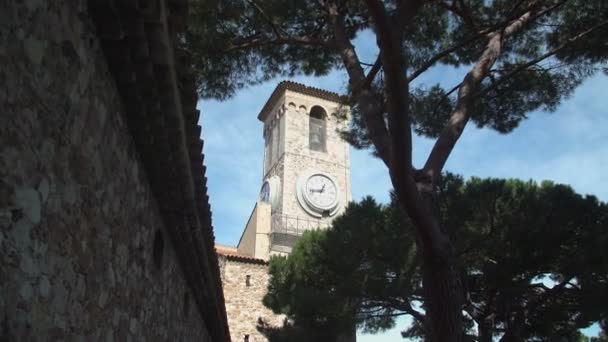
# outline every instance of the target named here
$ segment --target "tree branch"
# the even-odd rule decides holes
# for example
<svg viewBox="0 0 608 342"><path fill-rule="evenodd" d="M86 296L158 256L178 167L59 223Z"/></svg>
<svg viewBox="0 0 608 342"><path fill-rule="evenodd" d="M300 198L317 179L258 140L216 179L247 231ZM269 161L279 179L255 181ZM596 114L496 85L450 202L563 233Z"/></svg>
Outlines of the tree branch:
<svg viewBox="0 0 608 342"><path fill-rule="evenodd" d="M469 10L462 1L458 1L459 6L457 6L455 2L449 4L439 0L439 6L453 13L462 19L464 23L471 27L475 31L477 31L477 25L474 21L471 15Z"/></svg>
<svg viewBox="0 0 608 342"><path fill-rule="evenodd" d="M361 86L369 87L378 73L382 68L382 63L380 54L379 54L375 62L365 78L365 82Z"/></svg>
<svg viewBox="0 0 608 342"><path fill-rule="evenodd" d="M423 324L425 324L425 315L418 311L413 308L409 302L405 302L402 308L403 311L410 315L414 318L418 320Z"/></svg>
<svg viewBox="0 0 608 342"><path fill-rule="evenodd" d="M504 27L513 21L510 19L495 25L479 32L473 36L440 52L428 60L408 77L408 82L411 82L431 67L441 59L446 57L457 50L473 43L479 39L488 35L488 33L495 31ZM533 20L544 15L561 6L568 0L566 0L537 13L531 20Z"/></svg>
<svg viewBox="0 0 608 342"><path fill-rule="evenodd" d="M337 5L333 3L326 3L326 9L330 23L333 26L335 46L342 59L349 77L351 88L360 110L370 139L374 145L379 156L388 167L390 162L391 148L389 134L384 121L383 114L383 104L379 102L376 96L371 90L363 70L353 45L347 37L343 16L339 11Z"/></svg>
<svg viewBox="0 0 608 342"><path fill-rule="evenodd" d="M534 297L523 306L513 313L517 315L514 320L510 323L505 331L505 335L512 334L512 331L521 327L524 323L526 319L526 311L530 308L534 308L542 305L554 296L558 295L574 277L572 276L565 276L563 281L550 288L543 286L544 290L538 297Z"/></svg>
<svg viewBox="0 0 608 342"><path fill-rule="evenodd" d="M540 297L537 297L535 301L530 301L525 307L533 307L543 305L544 303L563 290L566 286L575 276L566 276L563 281L557 284L551 288L546 288Z"/></svg>
<svg viewBox="0 0 608 342"><path fill-rule="evenodd" d="M428 60L408 77L408 82L411 82L431 67L438 61L459 49L471 44L488 33L488 31L482 31L476 35L465 40L442 51L437 54Z"/></svg>
<svg viewBox="0 0 608 342"><path fill-rule="evenodd" d="M263 46L272 45L286 45L291 44L291 45L314 46L330 46L329 42L322 40L304 36L302 37L278 37L273 39L265 37L254 37L247 39L242 43L234 44L228 47L224 52L229 52L237 50L252 48Z"/></svg>
<svg viewBox="0 0 608 342"><path fill-rule="evenodd" d="M397 23L401 24L399 33L401 34L404 28L411 23L413 19L423 4L423 0L401 0L398 5L398 14Z"/></svg>
<svg viewBox="0 0 608 342"><path fill-rule="evenodd" d="M510 23L506 21L479 32L473 36L440 52L431 58L409 76L408 81L410 82L419 76L431 67L438 61L459 49L473 43L477 40L488 35L488 33L495 31Z"/></svg>
<svg viewBox="0 0 608 342"><path fill-rule="evenodd" d="M278 38L283 36L280 32L280 31L276 25L260 6L254 1L252 0L247 0L247 2L257 10L267 22L275 33L276 37Z"/></svg>
<svg viewBox="0 0 608 342"><path fill-rule="evenodd" d="M410 302L406 299L400 300L394 299L392 300L385 300L369 303L371 304L367 307L371 310L365 312L371 313L380 311L385 310L387 306L393 309L401 311L406 314L410 315L414 318L424 323L426 317L422 313L416 310L411 306Z"/></svg>
<svg viewBox="0 0 608 342"><path fill-rule="evenodd" d="M544 54L536 58L518 66L507 73L491 85L479 92L477 96L482 96L497 88L501 83L518 73L554 55L567 46L572 43L599 28L607 24L608 24L608 20L606 20L568 39L564 42L558 46Z"/></svg>
<svg viewBox="0 0 608 342"><path fill-rule="evenodd" d="M501 52L504 40L520 30L535 17L537 13L528 11L505 27L490 34L490 38L484 51L474 66L465 77L459 89L456 107L447 124L440 134L427 160L423 169L423 173L435 183L436 183L445 164L455 145L463 131L470 117L470 107L472 106L477 88L481 82L487 75L498 58Z"/></svg>
<svg viewBox="0 0 608 342"><path fill-rule="evenodd" d="M389 168L395 188L401 188L402 179L411 173L411 133L408 109L409 93L406 79L404 75L406 63L401 48L401 34L395 28L394 21L388 15L382 2L378 0L366 0L367 6L376 26L377 42L380 51L379 55L385 71L385 77L384 81L386 104L388 115L388 127L391 138L392 153Z"/></svg>
<svg viewBox="0 0 608 342"><path fill-rule="evenodd" d="M412 142L409 112L409 93L406 73L406 61L401 47L402 39L401 28L405 27L410 23L401 21L396 23L388 15L382 1L376 0L365 0L371 16L376 24L377 43L380 50L380 56L385 73L384 86L391 150L389 166L389 172L393 186L398 196L400 205L405 209L414 224L422 249L426 255L436 260L448 260L452 250L449 240L446 235L442 233L438 222L435 218L426 199L422 197L415 179L411 160ZM412 19L422 4L421 0L406 1L400 4L403 8L398 8L399 18L408 18Z"/></svg>

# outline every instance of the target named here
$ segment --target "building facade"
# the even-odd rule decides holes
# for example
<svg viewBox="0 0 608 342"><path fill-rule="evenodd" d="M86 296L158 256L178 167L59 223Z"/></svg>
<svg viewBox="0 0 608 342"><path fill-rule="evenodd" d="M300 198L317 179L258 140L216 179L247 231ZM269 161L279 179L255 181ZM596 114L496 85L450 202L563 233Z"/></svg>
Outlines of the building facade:
<svg viewBox="0 0 608 342"><path fill-rule="evenodd" d="M276 315L262 304L262 299L266 293L269 279L268 268L268 261L239 255L234 247L216 246L218 255L224 294L226 298L226 312L228 317L230 334L233 342L242 342L267 341L262 333L256 329L261 320L272 327L281 327L284 319L283 315Z"/></svg>
<svg viewBox="0 0 608 342"><path fill-rule="evenodd" d="M185 22L187 2L171 0L130 1L58 1L0 1L0 175L0 341L183 341L230 342L205 184L196 89L188 62L182 63L173 42L179 32L171 23Z"/></svg>
<svg viewBox="0 0 608 342"><path fill-rule="evenodd" d="M264 152L263 175L259 196L241 237L236 247L215 246L220 258L220 265L230 333L233 341L266 341L265 337L256 329L261 320L278 328L284 318L276 315L262 305L262 299L266 292L268 281L267 265L271 255L288 255L300 235L307 230L328 228L334 218L340 214L351 200L349 146L339 135L347 126L350 115L349 108L343 104L343 99L334 93L292 82L283 81L277 86L257 117L263 124Z"/></svg>

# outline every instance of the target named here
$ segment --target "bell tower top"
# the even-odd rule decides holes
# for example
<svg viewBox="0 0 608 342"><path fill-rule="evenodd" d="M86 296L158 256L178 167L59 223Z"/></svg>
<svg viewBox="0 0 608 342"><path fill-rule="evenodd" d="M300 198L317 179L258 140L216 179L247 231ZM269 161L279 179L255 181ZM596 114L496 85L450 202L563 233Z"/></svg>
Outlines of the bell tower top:
<svg viewBox="0 0 608 342"><path fill-rule="evenodd" d="M298 83L290 81L283 81L278 84L258 115L258 119L264 123L270 114L281 101L280 101L286 94L288 92L298 93L304 95L335 103L339 105L345 103L345 98L336 93L317 88L311 87Z"/></svg>
<svg viewBox="0 0 608 342"><path fill-rule="evenodd" d="M342 138L340 132L347 127L351 109L345 104L344 98L335 93L289 81L283 81L276 87L257 117L263 124L264 150L263 177L256 206L239 244L239 252L264 258L277 253L289 253L294 242L305 230L329 227L333 219L342 212L351 199L349 146Z"/></svg>
<svg viewBox="0 0 608 342"><path fill-rule="evenodd" d="M345 98L336 93L289 81L283 81L278 84L258 115L258 119L264 123L263 135L265 143L263 171L263 179L267 178L279 170L273 170L281 167L286 158L297 156L308 157L308 162L299 166L305 168L314 168L317 161L337 162L348 166L348 145L341 139L339 131L345 129L350 115L349 107L344 104Z"/></svg>

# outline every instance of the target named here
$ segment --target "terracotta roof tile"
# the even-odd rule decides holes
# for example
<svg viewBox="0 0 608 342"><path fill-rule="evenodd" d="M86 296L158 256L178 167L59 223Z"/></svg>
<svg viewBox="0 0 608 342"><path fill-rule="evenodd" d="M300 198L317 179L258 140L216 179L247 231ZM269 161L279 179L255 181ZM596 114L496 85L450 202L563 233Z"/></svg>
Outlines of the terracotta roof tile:
<svg viewBox="0 0 608 342"><path fill-rule="evenodd" d="M225 257L229 260L246 263L266 265L268 264L268 261L261 259L249 256L239 255L235 247L224 246L220 245L216 245L215 248L217 254Z"/></svg>

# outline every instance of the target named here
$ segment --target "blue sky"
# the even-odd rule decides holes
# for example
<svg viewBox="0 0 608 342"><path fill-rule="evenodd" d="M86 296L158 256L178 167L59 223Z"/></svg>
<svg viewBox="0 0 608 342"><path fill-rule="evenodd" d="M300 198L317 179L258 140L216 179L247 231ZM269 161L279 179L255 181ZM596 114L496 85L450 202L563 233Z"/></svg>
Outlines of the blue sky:
<svg viewBox="0 0 608 342"><path fill-rule="evenodd" d="M608 199L608 79L603 73L585 81L568 100L564 101L555 113L534 112L511 134L503 135L487 129L478 129L472 125L468 126L456 146L446 166L446 170L468 177L472 176L548 180L571 185L577 192L595 195L603 201ZM263 137L262 126L256 117L280 79L276 79L241 91L229 100L222 102L207 100L199 102L205 144L204 149L216 242L221 244L236 245L254 205L262 182ZM370 156L368 151L351 150L351 177L353 201L369 194L381 201L387 201L390 183L386 169L380 161ZM438 82L451 87L461 81L464 71L439 66L432 69L425 75L416 80L416 85L432 85ZM346 75L340 70L323 77L296 77L291 80L327 90L343 93L346 88ZM362 61L374 61L376 52L368 35L362 34L356 43ZM432 140L416 138L414 142L414 163L420 167L432 146ZM359 342L401 341L398 331L403 329L404 322L396 329L380 336L360 336Z"/></svg>

